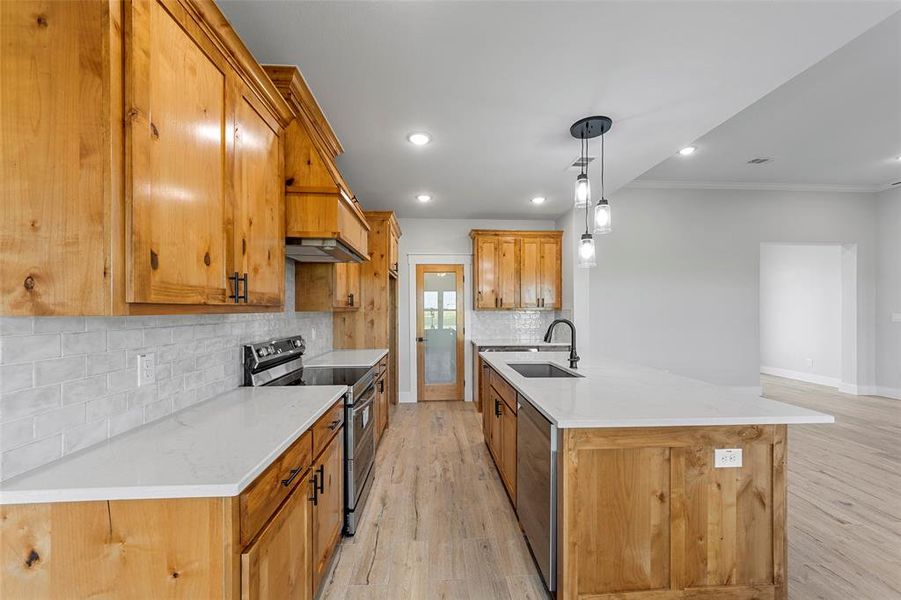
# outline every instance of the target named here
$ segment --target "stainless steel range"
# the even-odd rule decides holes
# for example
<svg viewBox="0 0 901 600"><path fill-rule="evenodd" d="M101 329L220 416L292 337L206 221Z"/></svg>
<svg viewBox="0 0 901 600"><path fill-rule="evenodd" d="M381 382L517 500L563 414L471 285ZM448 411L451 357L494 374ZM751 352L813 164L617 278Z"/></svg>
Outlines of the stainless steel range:
<svg viewBox="0 0 901 600"><path fill-rule="evenodd" d="M305 351L305 344L302 336L294 336L243 346L244 386L347 385L349 390L345 397L345 535L354 535L372 484L375 453L374 420L375 379L378 372L378 367L362 368L304 367L302 357Z"/></svg>

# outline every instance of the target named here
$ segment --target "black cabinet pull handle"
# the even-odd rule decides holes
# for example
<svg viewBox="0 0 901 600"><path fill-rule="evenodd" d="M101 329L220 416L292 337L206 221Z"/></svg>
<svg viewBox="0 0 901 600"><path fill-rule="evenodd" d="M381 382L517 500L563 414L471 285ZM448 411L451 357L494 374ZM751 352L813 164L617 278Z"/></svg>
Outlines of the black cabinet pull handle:
<svg viewBox="0 0 901 600"><path fill-rule="evenodd" d="M235 304L242 303L240 302L248 303L248 276L247 272L242 275L235 271L229 278L233 285L234 292L228 296L229 299L233 299ZM241 285L243 282L243 294L241 291Z"/></svg>
<svg viewBox="0 0 901 600"><path fill-rule="evenodd" d="M313 503L314 507L318 505L318 496L317 479L318 475L315 473L310 481L312 484L312 490L313 494L311 498L307 498Z"/></svg>
<svg viewBox="0 0 901 600"><path fill-rule="evenodd" d="M379 381L380 389L379 388L380 393L384 393L384 378Z"/></svg>
<svg viewBox="0 0 901 600"><path fill-rule="evenodd" d="M501 416L501 410L499 401L495 398L495 415L497 416Z"/></svg>
<svg viewBox="0 0 901 600"><path fill-rule="evenodd" d="M348 305L352 307L353 305L354 307L354 294L348 294Z"/></svg>
<svg viewBox="0 0 901 600"><path fill-rule="evenodd" d="M291 469L289 477L281 481L282 485L286 487L289 487L291 483L297 476L301 471L300 467L299 468Z"/></svg>
<svg viewBox="0 0 901 600"><path fill-rule="evenodd" d="M333 431L339 427L341 423L341 419L337 419L332 421L331 421L329 425L326 427L330 430Z"/></svg>
<svg viewBox="0 0 901 600"><path fill-rule="evenodd" d="M318 493L324 493L324 464L321 464L317 470L319 474L315 477L316 485Z"/></svg>

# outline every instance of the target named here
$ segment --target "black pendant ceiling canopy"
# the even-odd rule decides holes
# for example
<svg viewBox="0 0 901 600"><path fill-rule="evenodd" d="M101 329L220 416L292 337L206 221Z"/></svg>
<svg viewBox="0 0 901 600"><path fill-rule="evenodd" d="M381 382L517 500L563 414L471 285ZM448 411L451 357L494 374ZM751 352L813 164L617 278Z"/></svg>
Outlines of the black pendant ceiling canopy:
<svg viewBox="0 0 901 600"><path fill-rule="evenodd" d="M605 116L591 116L580 119L573 124L570 129L571 134L574 138L581 139L591 139L603 135L612 128L612 119Z"/></svg>

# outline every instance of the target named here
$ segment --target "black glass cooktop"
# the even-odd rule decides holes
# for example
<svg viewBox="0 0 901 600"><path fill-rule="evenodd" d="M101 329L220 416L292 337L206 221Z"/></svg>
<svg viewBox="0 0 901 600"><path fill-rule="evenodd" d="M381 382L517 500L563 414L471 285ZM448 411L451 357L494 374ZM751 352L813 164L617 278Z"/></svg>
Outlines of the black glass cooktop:
<svg viewBox="0 0 901 600"><path fill-rule="evenodd" d="M345 385L353 389L355 398L369 386L372 376L367 377L371 370L366 368L304 367L302 371L291 373L265 384L271 386L305 386L328 385Z"/></svg>

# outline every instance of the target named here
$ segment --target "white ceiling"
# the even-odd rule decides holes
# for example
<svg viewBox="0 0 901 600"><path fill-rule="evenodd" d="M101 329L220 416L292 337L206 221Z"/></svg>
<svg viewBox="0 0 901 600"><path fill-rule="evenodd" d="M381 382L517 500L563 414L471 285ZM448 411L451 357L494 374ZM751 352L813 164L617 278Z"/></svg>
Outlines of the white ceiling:
<svg viewBox="0 0 901 600"><path fill-rule="evenodd" d="M895 2L464 2L224 2L221 7L260 62L299 65L347 151L339 163L360 201L369 209L394 209L403 217L481 218L548 218L569 210L574 176L566 167L578 156L578 142L569 136L569 125L582 116L605 113L615 120L607 139L609 189L620 187L890 15L900 6ZM414 147L404 140L407 132L429 130L435 141L427 147ZM413 198L419 192L430 192L434 201L423 206ZM531 205L529 199L539 193L550 199L542 208Z"/></svg>
<svg viewBox="0 0 901 600"><path fill-rule="evenodd" d="M901 76L901 16L901 11L882 22L694 142L698 150L690 157L673 156L642 175L639 181L716 182L831 185L878 189L901 179ZM746 162L755 157L773 158L771 162L752 166Z"/></svg>

